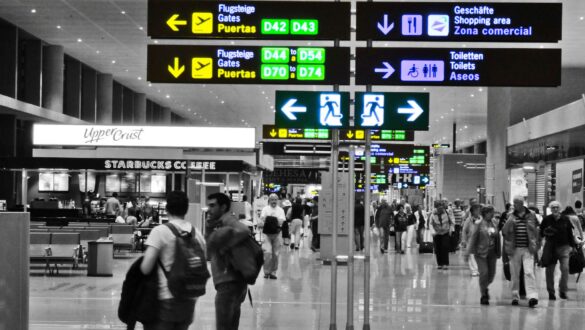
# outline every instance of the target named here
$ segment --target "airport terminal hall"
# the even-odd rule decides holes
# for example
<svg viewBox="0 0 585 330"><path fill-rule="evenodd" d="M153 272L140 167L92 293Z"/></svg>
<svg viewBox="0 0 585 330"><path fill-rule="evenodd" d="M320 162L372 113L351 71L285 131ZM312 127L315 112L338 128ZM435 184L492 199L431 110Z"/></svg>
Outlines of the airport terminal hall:
<svg viewBox="0 0 585 330"><path fill-rule="evenodd" d="M0 0L0 330L300 330L579 330L585 324L585 196L585 0Z"/></svg>

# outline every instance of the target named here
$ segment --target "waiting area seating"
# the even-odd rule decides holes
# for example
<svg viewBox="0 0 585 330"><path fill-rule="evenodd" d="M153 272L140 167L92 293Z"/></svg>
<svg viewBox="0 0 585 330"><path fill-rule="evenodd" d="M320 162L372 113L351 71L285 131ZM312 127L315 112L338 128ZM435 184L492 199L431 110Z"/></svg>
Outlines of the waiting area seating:
<svg viewBox="0 0 585 330"><path fill-rule="evenodd" d="M71 264L73 269L78 269L78 256L80 245L80 234L71 232L30 232L30 260L31 264L38 263L45 264L45 272L51 275L59 273L58 265L63 264Z"/></svg>

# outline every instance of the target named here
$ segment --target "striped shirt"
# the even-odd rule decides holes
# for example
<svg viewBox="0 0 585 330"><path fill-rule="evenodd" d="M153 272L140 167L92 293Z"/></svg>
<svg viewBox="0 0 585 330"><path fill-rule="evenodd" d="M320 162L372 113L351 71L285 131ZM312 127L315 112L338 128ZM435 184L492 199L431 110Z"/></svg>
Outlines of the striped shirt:
<svg viewBox="0 0 585 330"><path fill-rule="evenodd" d="M527 220L525 219L518 219L515 224L515 244L516 248L527 248L529 245L528 235L527 228Z"/></svg>
<svg viewBox="0 0 585 330"><path fill-rule="evenodd" d="M461 226L463 222L464 214L463 210L462 210L459 208L454 208L453 211L454 221L455 225L457 225Z"/></svg>

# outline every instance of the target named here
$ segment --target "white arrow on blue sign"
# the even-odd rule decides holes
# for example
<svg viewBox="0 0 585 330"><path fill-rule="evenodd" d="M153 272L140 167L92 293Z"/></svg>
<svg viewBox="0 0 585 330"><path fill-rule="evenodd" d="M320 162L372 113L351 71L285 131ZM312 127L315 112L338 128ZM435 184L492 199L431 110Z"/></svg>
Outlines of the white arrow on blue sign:
<svg viewBox="0 0 585 330"><path fill-rule="evenodd" d="M298 113L305 113L308 109L304 106L294 106L298 99L290 99L282 106L281 110L289 120L295 120L298 118L293 114Z"/></svg>
<svg viewBox="0 0 585 330"><path fill-rule="evenodd" d="M377 24L377 28L385 35L386 35L392 31L394 27L394 22L393 22L390 24L388 24L388 14L384 14L383 19L383 23L379 22Z"/></svg>
<svg viewBox="0 0 585 330"><path fill-rule="evenodd" d="M385 67L379 67L374 69L375 72L378 73L384 73L384 75L382 78L382 79L386 79L390 77L395 71L395 70L390 64L390 63L384 61L382 64Z"/></svg>

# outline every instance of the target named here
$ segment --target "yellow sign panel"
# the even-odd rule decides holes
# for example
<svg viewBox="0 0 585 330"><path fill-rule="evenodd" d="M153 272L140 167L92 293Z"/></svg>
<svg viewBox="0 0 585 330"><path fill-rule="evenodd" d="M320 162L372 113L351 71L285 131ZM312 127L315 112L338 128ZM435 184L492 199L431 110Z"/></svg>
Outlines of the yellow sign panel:
<svg viewBox="0 0 585 330"><path fill-rule="evenodd" d="M281 138L286 138L288 135L288 129L279 129L278 132L278 137Z"/></svg>
<svg viewBox="0 0 585 330"><path fill-rule="evenodd" d="M205 57L206 58L200 58L194 57L196 58L192 58L192 78L197 79L208 79L213 78L213 59Z"/></svg>
<svg viewBox="0 0 585 330"><path fill-rule="evenodd" d="M356 139L361 140L365 139L364 138L364 131L362 130L356 130Z"/></svg>
<svg viewBox="0 0 585 330"><path fill-rule="evenodd" d="M194 12L192 16L192 32L195 34L209 34L213 33L213 14L209 12Z"/></svg>

